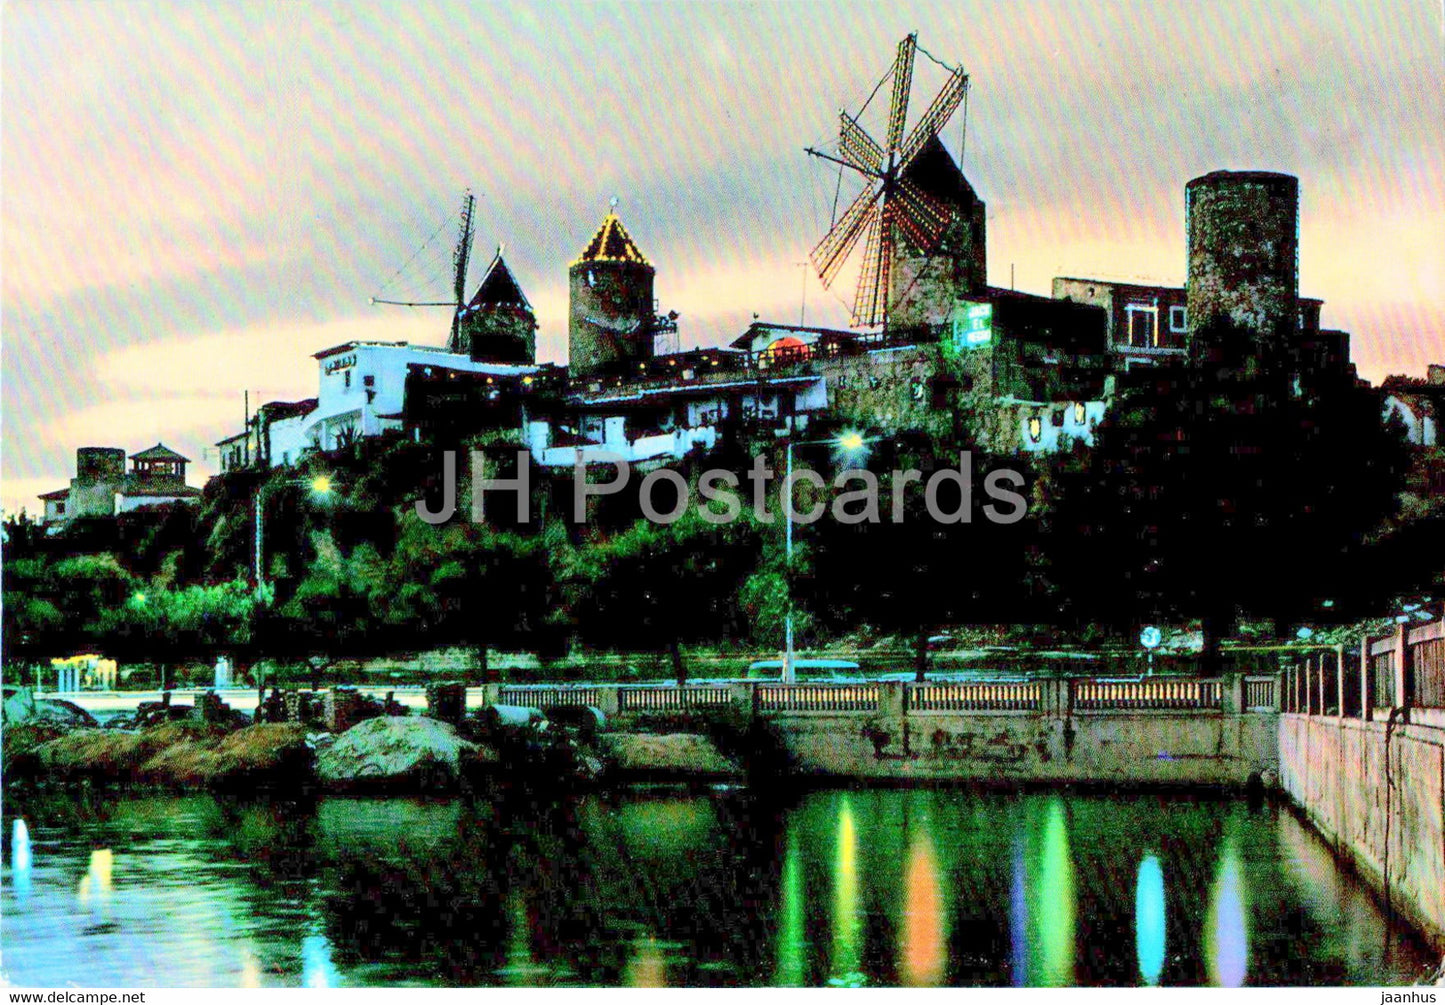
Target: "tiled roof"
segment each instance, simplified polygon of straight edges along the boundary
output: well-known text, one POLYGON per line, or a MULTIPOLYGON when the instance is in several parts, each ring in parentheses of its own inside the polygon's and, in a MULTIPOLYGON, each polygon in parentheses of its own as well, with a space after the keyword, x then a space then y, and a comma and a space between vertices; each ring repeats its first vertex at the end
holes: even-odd
POLYGON ((499 250, 484 277, 476 293, 463 310, 463 314, 481 309, 498 307, 532 309, 530 304, 502 257, 499 250))
POLYGON ((165 446, 161 442, 152 447, 130 456, 130 460, 149 461, 178 461, 189 463, 189 459, 165 446))
POLYGON ((576 265, 588 262, 630 262, 645 265, 650 265, 636 246, 615 212, 609 212, 582 254, 572 265, 576 265))
POLYGON ((69 498, 70 488, 63 488, 39 495, 38 498, 42 500, 48 500, 69 498))

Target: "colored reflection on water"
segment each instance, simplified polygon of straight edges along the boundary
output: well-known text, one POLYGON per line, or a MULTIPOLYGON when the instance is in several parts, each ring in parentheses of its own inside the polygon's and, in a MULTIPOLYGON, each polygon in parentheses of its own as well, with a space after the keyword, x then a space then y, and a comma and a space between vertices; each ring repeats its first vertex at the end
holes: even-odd
POLYGON ((1135 903, 1136 954, 1140 973, 1145 983, 1151 986, 1158 985, 1163 968, 1166 950, 1166 915, 1163 876, 1158 856, 1150 853, 1139 864, 1135 903))
POLYGON ((17 897, 22 901, 28 896, 31 881, 32 851, 28 827, 25 820, 17 818, 12 825, 10 864, 13 888, 17 897))
POLYGON ((1010 861, 1010 878, 1009 925, 1011 953, 1011 974, 1013 987, 1026 987, 1029 983, 1029 914, 1026 859, 1022 836, 1016 836, 1012 843, 1010 861))
POLYGON ((858 873, 858 841, 851 801, 845 794, 839 801, 833 881, 834 900, 833 907, 832 982, 849 984, 857 982, 859 958, 858 873))
POLYGON ((1413 935, 1382 918, 1372 899, 1309 830, 1271 807, 1248 811, 1224 799, 985 793, 957 790, 858 789, 813 791, 781 802, 744 791, 628 793, 519 801, 329 800, 298 804, 159 797, 7 800, 0 932, 7 979, 24 985, 325 986, 572 984, 609 986, 1151 984, 1203 981, 1225 985, 1410 984, 1439 964, 1413 935))
POLYGON ((946 907, 933 847, 927 826, 919 826, 914 830, 909 848, 904 883, 904 920, 899 950, 902 984, 914 987, 939 986, 943 981, 946 965, 946 907))
POLYGON ((626 965, 623 982, 624 986, 643 988, 659 988, 667 986, 666 971, 666 958, 663 948, 654 936, 649 935, 635 941, 632 947, 632 954, 626 965))
POLYGON ((805 916, 803 864, 799 845, 800 840, 796 829, 790 829, 787 835, 780 887, 781 906, 778 930, 778 959, 774 984, 783 987, 797 987, 803 984, 805 972, 805 916))
POLYGON ((338 986, 336 969, 332 959, 332 946, 324 934, 317 933, 308 935, 303 938, 301 949, 302 969, 302 985, 306 987, 319 988, 328 988, 338 986))
POLYGON ((1245 886, 1237 843, 1233 836, 1226 836, 1210 895, 1206 933, 1206 962, 1211 983, 1224 987, 1240 987, 1245 983, 1248 969, 1248 922, 1245 898, 1245 886))
POLYGON ((1042 836, 1036 892, 1035 930, 1036 966, 1030 970, 1038 975, 1029 982, 1036 986, 1066 986, 1074 984, 1075 940, 1075 897, 1073 865, 1070 856, 1068 826, 1062 799, 1055 797, 1048 805, 1042 836))
POLYGON ((87 873, 80 881, 77 888, 77 899, 81 905, 101 904, 108 900, 113 887, 113 878, 114 856, 111 848, 91 850, 87 873))

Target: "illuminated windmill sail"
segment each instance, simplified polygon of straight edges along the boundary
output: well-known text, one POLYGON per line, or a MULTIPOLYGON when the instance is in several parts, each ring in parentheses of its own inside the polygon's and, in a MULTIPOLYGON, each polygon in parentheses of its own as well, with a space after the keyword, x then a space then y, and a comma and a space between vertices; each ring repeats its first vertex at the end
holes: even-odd
POLYGON ((902 239, 924 256, 935 253, 944 239, 954 210, 921 188, 909 174, 916 161, 938 144, 936 138, 962 103, 968 90, 968 76, 959 68, 948 68, 950 78, 905 136, 916 44, 916 32, 900 42, 894 64, 878 87, 892 77, 892 89, 884 144, 877 143, 847 110, 840 111, 839 157, 806 147, 808 153, 851 169, 865 179, 865 188, 813 250, 810 257, 825 287, 830 288, 862 237, 865 244, 853 309, 854 327, 887 325, 894 259, 902 239))

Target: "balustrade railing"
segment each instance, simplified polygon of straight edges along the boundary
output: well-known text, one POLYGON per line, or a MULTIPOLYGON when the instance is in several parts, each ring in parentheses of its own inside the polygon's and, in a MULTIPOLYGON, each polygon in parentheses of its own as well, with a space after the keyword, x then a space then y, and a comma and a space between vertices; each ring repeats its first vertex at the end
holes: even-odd
POLYGON ((1127 710, 1221 710, 1222 681, 1218 679, 1181 679, 1153 678, 1139 681, 1074 681, 1072 707, 1082 711, 1127 710))
POLYGON ((1279 695, 1278 678, 1270 676, 1253 676, 1244 678, 1244 710, 1250 712, 1275 711, 1279 708, 1278 699, 1279 695))
POLYGON ((921 712, 970 711, 1038 711, 1042 705, 1044 686, 1039 680, 1018 682, 959 682, 910 684, 907 690, 907 710, 921 712))
POLYGON ((844 712, 873 711, 878 709, 880 689, 876 683, 850 683, 843 684, 758 685, 756 689, 756 706, 759 711, 772 712, 844 712))
POLYGON ((725 706, 732 702, 732 694, 727 686, 638 687, 618 688, 618 712, 676 711, 725 706))
POLYGON ((533 706, 538 707, 561 706, 596 706, 600 704, 600 689, 595 687, 519 686, 505 686, 500 689, 500 704, 533 706))

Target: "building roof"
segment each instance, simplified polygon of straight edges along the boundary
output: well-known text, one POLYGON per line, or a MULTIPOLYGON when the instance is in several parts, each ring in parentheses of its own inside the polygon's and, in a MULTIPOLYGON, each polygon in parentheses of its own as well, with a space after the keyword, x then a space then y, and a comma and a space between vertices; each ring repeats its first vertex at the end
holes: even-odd
POLYGON ((650 265, 631 238, 615 212, 609 212, 596 233, 573 266, 589 262, 627 262, 650 265))
POLYGON ((132 461, 178 461, 189 464, 189 459, 165 446, 160 442, 154 446, 130 456, 132 461))
POLYGON ((756 336, 761 332, 790 333, 802 333, 820 336, 834 336, 847 340, 857 341, 860 335, 854 331, 839 329, 816 327, 808 327, 760 321, 753 321, 748 329, 729 344, 731 348, 747 349, 751 347, 756 336))
POLYGON ((313 358, 320 360, 337 354, 365 346, 390 347, 403 347, 409 344, 404 341, 354 340, 321 350, 313 354, 313 358))
POLYGON ((69 498, 70 488, 63 488, 39 495, 38 498, 42 500, 52 500, 69 498))
POLYGON ((158 485, 146 483, 123 487, 117 494, 127 497, 139 498, 162 497, 191 498, 201 496, 200 490, 188 485, 158 485))
POLYGON ((570 400, 582 410, 603 407, 615 408, 635 404, 650 404, 665 398, 714 397, 721 391, 732 391, 737 393, 758 392, 761 388, 801 386, 822 381, 822 377, 815 375, 801 375, 785 377, 769 377, 758 379, 722 381, 702 381, 695 383, 608 389, 603 391, 577 394, 570 400))
POLYGON ((533 310, 531 305, 504 260, 499 248, 476 293, 462 311, 463 316, 474 311, 491 308, 503 308, 533 310))
POLYGON ((239 433, 234 434, 219 441, 216 441, 214 445, 218 447, 224 446, 233 442, 245 439, 249 436, 249 431, 244 431, 239 433))
POLYGON ((308 414, 318 408, 318 398, 308 398, 293 402, 275 401, 265 403, 258 407, 257 412, 258 416, 264 413, 272 420, 308 414))

